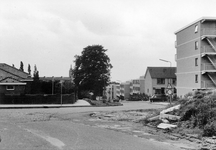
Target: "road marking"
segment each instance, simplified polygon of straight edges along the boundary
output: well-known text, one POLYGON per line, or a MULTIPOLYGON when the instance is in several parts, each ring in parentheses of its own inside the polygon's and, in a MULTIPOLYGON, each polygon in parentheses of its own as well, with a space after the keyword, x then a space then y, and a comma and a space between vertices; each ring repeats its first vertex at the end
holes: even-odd
POLYGON ((45 140, 48 142, 52 145, 59 148, 60 149, 62 149, 65 145, 63 142, 56 138, 51 137, 42 132, 41 133, 38 131, 34 130, 30 129, 32 130, 28 129, 24 129, 27 131, 45 140))

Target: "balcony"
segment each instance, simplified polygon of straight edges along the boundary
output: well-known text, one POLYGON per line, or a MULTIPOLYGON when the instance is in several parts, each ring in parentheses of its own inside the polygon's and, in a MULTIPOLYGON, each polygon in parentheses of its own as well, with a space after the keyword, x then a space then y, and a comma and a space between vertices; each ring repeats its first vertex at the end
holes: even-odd
POLYGON ((215 87, 214 83, 213 83, 209 81, 201 81, 201 88, 204 89, 215 89, 215 87))
POLYGON ((216 36, 216 29, 212 28, 204 28, 202 29, 201 30, 201 35, 204 36, 216 36))
POLYGON ((216 55, 216 51, 214 51, 214 49, 210 46, 202 46, 201 49, 202 56, 209 55, 216 55))
POLYGON ((216 68, 213 66, 216 66, 216 63, 213 64, 209 63, 203 63, 205 64, 201 64, 201 66, 202 74, 203 74, 207 72, 216 72, 216 68))

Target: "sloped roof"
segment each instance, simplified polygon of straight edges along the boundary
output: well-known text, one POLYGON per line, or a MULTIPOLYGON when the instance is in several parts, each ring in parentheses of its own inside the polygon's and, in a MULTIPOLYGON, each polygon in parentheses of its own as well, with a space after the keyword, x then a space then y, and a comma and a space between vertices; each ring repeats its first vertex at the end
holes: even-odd
POLYGON ((176 74, 175 76, 176 71, 176 67, 148 67, 146 71, 145 77, 148 71, 149 71, 151 78, 176 78, 176 74))
POLYGON ((27 78, 31 78, 29 77, 30 75, 29 74, 18 69, 9 65, 4 63, 0 63, 0 70, 1 70, 10 74, 13 76, 15 76, 23 79, 27 78))

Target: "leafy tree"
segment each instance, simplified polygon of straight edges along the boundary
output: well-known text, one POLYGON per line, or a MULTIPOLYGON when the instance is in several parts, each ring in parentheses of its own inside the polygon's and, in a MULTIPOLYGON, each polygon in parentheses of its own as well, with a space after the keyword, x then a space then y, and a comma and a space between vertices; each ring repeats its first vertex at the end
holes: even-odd
POLYGON ((30 76, 31 74, 31 67, 29 63, 28 65, 28 72, 30 76))
POLYGON ((110 71, 112 67, 110 60, 107 54, 104 52, 108 51, 102 47, 104 46, 98 45, 91 45, 93 46, 88 46, 84 48, 81 54, 81 56, 77 55, 75 57, 75 64, 73 72, 75 87, 75 89, 80 97, 80 93, 84 91, 93 92, 93 97, 95 100, 96 96, 102 95, 103 91, 103 89, 107 86, 110 81, 110 71))
POLYGON ((24 71, 24 66, 22 60, 20 63, 20 69, 18 70, 24 71))

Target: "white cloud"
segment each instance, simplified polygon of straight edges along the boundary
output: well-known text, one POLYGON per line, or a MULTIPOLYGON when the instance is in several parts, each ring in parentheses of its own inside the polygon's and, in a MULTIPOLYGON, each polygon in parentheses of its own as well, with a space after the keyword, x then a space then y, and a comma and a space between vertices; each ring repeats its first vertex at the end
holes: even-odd
POLYGON ((214 9, 215 0, 210 0, 207 2, 203 0, 180 1, 176 0, 135 0, 108 0, 66 0, 62 1, 58 0, 49 0, 45 1, 39 0, 35 1, 23 0, 17 1, 10 0, 6 1, 0 1, 0 41, 1 61, 10 64, 15 64, 18 68, 20 61, 23 61, 26 67, 29 62, 32 67, 36 64, 41 76, 68 76, 68 72, 70 65, 74 59, 74 55, 80 55, 84 47, 95 44, 101 44, 107 49, 113 66, 112 75, 112 80, 127 80, 132 78, 136 78, 144 74, 147 66, 168 66, 169 64, 160 62, 159 58, 170 60, 174 66, 175 62, 174 58, 175 50, 174 45, 175 37, 174 32, 180 28, 197 19, 203 16, 216 16, 214 9))

